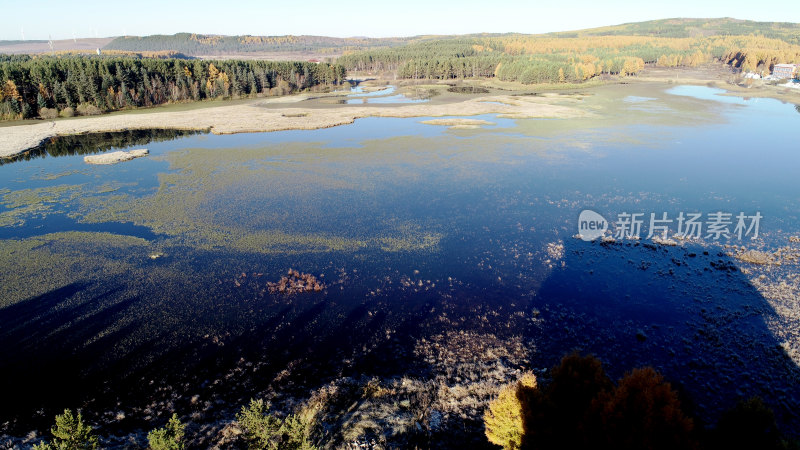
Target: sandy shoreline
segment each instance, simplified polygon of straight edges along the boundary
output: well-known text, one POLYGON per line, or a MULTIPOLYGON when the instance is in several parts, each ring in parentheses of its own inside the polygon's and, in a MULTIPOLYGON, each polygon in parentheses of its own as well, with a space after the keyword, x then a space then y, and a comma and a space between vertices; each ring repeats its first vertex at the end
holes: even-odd
POLYGON ((208 130, 215 134, 225 134, 325 128, 352 123, 356 118, 373 117, 416 117, 467 116, 485 114, 500 114, 504 117, 515 118, 563 118, 582 117, 591 114, 572 105, 577 100, 567 97, 522 97, 506 95, 489 95, 456 102, 403 105, 330 105, 326 107, 300 107, 298 102, 290 103, 293 97, 288 97, 281 103, 264 100, 243 104, 220 106, 184 111, 157 112, 137 114, 125 114, 89 117, 66 121, 53 121, 0 128, 0 157, 12 157, 38 145, 48 138, 60 135, 156 128, 163 129, 208 130))

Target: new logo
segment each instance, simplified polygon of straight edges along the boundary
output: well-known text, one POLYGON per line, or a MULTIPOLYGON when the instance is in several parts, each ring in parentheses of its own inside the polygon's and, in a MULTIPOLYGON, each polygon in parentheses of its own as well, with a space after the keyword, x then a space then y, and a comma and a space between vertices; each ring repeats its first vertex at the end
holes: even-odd
POLYGON ((584 210, 579 214, 578 227, 578 233, 581 239, 585 241, 591 241, 600 237, 607 231, 609 225, 605 218, 596 212, 589 210, 584 210))

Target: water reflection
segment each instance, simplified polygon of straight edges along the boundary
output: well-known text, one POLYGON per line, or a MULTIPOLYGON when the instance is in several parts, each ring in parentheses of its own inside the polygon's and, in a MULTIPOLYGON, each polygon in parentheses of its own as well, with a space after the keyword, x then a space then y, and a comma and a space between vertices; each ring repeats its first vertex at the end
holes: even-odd
POLYGON ((0 165, 21 161, 25 161, 50 156, 55 157, 101 153, 113 149, 119 149, 131 146, 144 145, 153 142, 167 141, 190 135, 207 133, 207 131, 193 130, 158 129, 147 129, 143 130, 130 130, 114 132, 104 132, 65 136, 58 136, 50 138, 38 146, 18 155, 8 158, 0 158, 0 165))

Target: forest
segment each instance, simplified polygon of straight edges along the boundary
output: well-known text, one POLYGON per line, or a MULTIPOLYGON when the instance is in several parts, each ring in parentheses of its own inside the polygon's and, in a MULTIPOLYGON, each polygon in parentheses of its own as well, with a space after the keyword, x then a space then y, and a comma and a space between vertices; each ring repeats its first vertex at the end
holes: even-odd
POLYGON ((137 51, 175 51, 190 55, 217 55, 235 53, 260 52, 312 51, 325 54, 347 50, 366 49, 374 47, 388 47, 406 44, 416 38, 343 38, 320 36, 252 36, 248 35, 234 36, 206 35, 189 33, 180 33, 172 35, 133 36, 117 37, 102 50, 137 51))
POLYGON ((469 77, 496 77, 503 81, 514 81, 526 84, 570 82, 580 82, 605 74, 626 76, 636 74, 648 64, 665 67, 693 67, 713 61, 721 61, 743 71, 761 71, 768 74, 774 64, 800 61, 800 46, 781 39, 753 36, 663 37, 612 34, 605 36, 554 36, 510 35, 486 37, 454 38, 439 41, 415 43, 400 47, 349 52, 336 60, 348 70, 372 72, 396 71, 399 77, 411 79, 459 79, 469 77))
POLYGON ((775 64, 800 62, 799 24, 740 21, 729 19, 669 19, 576 31, 538 35, 516 34, 478 34, 458 36, 421 36, 397 38, 338 38, 318 36, 224 36, 181 33, 171 36, 119 37, 103 48, 103 55, 56 54, 45 56, 0 56, 0 120, 97 114, 109 111, 174 102, 284 94, 306 89, 318 89, 341 83, 347 71, 396 74, 398 78, 443 80, 483 77, 526 84, 549 83, 576 83, 607 75, 634 76, 647 65, 666 67, 693 67, 718 60, 739 71, 769 74, 775 64), (219 60, 193 60, 192 55, 256 52, 305 51, 341 55, 332 63, 219 60))
POLYGON ((50 119, 60 116, 89 115, 135 107, 145 107, 174 102, 253 96, 282 95, 305 89, 316 89, 342 83, 346 71, 339 65, 307 62, 265 61, 157 59, 113 56, 0 56, 0 119, 11 120, 38 117, 50 119))

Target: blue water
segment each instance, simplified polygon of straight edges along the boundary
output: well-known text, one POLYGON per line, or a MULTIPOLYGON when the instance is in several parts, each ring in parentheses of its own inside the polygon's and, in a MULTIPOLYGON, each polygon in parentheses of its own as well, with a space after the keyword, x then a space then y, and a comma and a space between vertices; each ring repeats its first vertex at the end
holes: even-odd
POLYGON ((381 96, 390 95, 396 90, 395 86, 388 85, 384 88, 369 92, 364 92, 363 86, 358 86, 352 89, 349 96, 354 97, 364 97, 381 96))
MULTIPOLYGON (((187 392, 227 367, 193 347, 209 333, 229 337, 230 348, 254 348, 247 356, 274 364, 276 370, 250 383, 265 383, 283 368, 275 355, 320 361, 310 380, 338 370, 341 360, 330 355, 351 354, 362 342, 347 339, 381 340, 389 328, 410 339, 448 329, 475 329, 505 337, 521 335, 537 343, 530 357, 534 367, 551 367, 563 353, 577 348, 598 355, 616 377, 634 366, 653 365, 694 396, 701 412, 713 418, 741 388, 746 395, 762 395, 790 426, 800 423, 792 408, 800 397, 797 365, 775 352, 780 339, 768 325, 775 312, 715 242, 699 242, 680 247, 649 247, 645 241, 608 246, 576 240, 578 212, 590 208, 612 221, 622 212, 676 216, 681 212, 762 214, 761 240, 741 242, 731 238, 718 244, 754 245, 771 251, 788 243, 788 237, 800 235, 800 152, 795 131, 800 123, 796 106, 769 99, 741 99, 708 87, 680 86, 645 97, 620 97, 618 102, 643 114, 677 114, 660 100, 671 96, 699 102, 712 112, 669 124, 641 121, 607 125, 601 121, 539 136, 523 130, 522 125, 555 126, 564 123, 553 119, 512 120, 490 115, 473 117, 495 123, 465 132, 420 123, 430 118, 366 118, 335 128, 217 136, 209 133, 149 144, 150 156, 112 166, 87 166, 80 154, 20 161, 0 166, 0 200, 18 190, 74 184, 142 198, 159 194, 164 175, 183 175, 168 162, 173 152, 219 150, 218 171, 230 170, 229 155, 248 150, 241 177, 208 194, 205 205, 215 225, 249 230, 312 233, 366 240, 402 232, 438 235, 436 245, 420 250, 386 250, 374 245, 353 250, 308 252, 290 247, 271 255, 223 248, 193 248, 192 242, 155 233, 143 223, 84 223, 79 199, 63 199, 50 215, 29 217, 25 226, 0 228, 0 239, 18 239, 59 231, 104 231, 141 237, 166 247, 163 261, 142 260, 141 271, 106 283, 75 279, 77 293, 54 293, 75 302, 121 297, 131 301, 129 311, 104 326, 126 323, 125 333, 110 333, 110 347, 80 359, 81 369, 115 380, 141 360, 152 362, 148 374, 186 370, 187 392), (323 297, 272 299, 263 295, 263 280, 276 280, 289 266, 320 275, 331 285, 323 297), (154 263, 168 266, 171 278, 165 281, 144 270, 154 263), (234 276, 263 272, 261 281, 234 287, 234 276), (114 361, 119 372, 105 372, 84 361, 114 361), (538 327, 528 318, 533 308, 541 312, 542 326, 538 327), (548 243, 564 246, 560 256, 547 253, 548 243), (642 329, 648 338, 642 343, 634 335, 642 329)), ((352 375, 384 374, 413 363, 390 351, 385 367, 363 360, 352 375)), ((390 90, 351 94, 351 100, 393 98, 390 90)), ((129 381, 139 394, 147 397, 147 384, 129 381)), ((29 355, 50 354, 50 347, 34 347, 29 355)), ((38 316, 31 311, 30 327, 44 327, 38 316)), ((797 266, 773 269, 792 272, 797 266)))
POLYGON ((396 90, 395 86, 390 85, 383 89, 366 93, 363 92, 363 87, 359 86, 353 89, 347 97, 346 104, 386 104, 409 103, 423 103, 429 101, 426 99, 414 99, 401 94, 392 95, 396 90))

